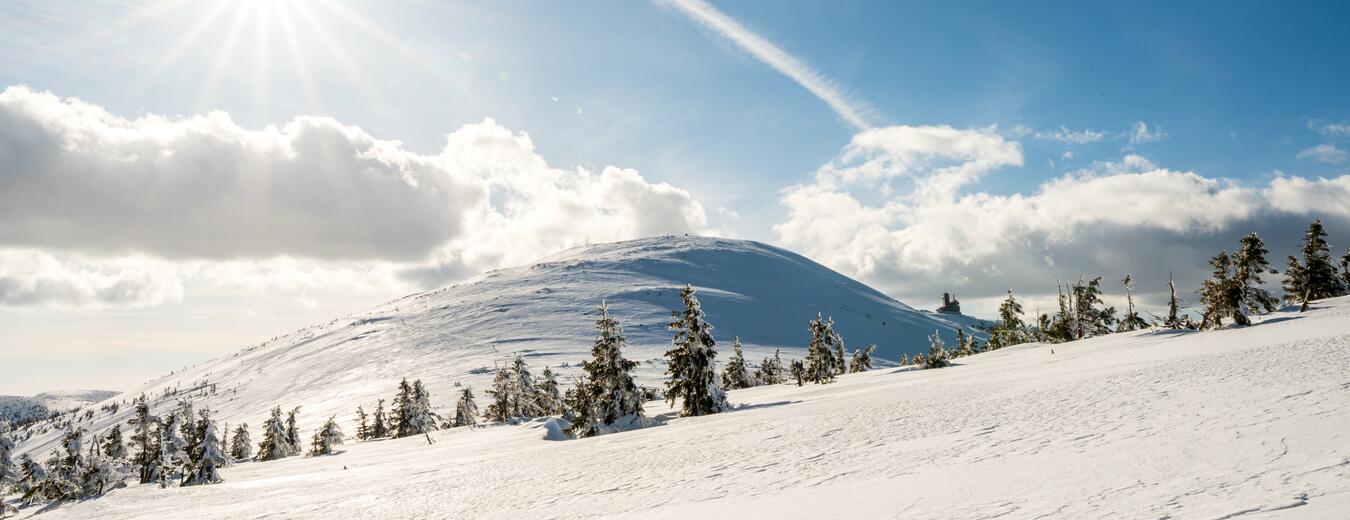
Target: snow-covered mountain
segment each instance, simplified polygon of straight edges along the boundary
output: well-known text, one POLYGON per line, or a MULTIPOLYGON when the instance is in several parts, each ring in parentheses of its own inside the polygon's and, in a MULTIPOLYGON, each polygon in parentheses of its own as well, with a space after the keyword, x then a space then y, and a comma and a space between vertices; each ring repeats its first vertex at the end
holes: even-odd
MULTIPOLYGON (((493 271, 443 289, 406 296, 366 312, 314 326, 149 382, 117 398, 120 405, 143 393, 155 399, 155 412, 162 413, 179 398, 193 398, 197 407, 209 406, 223 422, 258 425, 272 406, 303 407, 301 425, 310 426, 334 414, 347 423, 358 403, 371 409, 379 398, 390 398, 400 378, 420 378, 429 386, 435 405, 448 408, 454 383, 485 389, 494 367, 521 353, 536 372, 551 365, 566 385, 579 362, 589 357, 598 305, 604 300, 620 319, 630 343, 628 358, 645 361, 636 372, 640 383, 655 386, 664 378, 663 353, 669 348, 671 335, 666 327, 671 311, 680 307, 679 289, 689 283, 696 288, 725 360, 733 337, 740 337, 753 364, 782 347, 784 357, 801 357, 809 340, 807 322, 819 313, 831 317, 850 349, 876 343, 878 359, 889 360, 927 350, 926 336, 937 330, 950 341, 957 327, 939 315, 919 311, 791 251, 751 241, 689 236, 664 236, 580 247, 560 252, 532 265, 493 271)), ((100 413, 83 426, 98 433, 127 418, 128 406, 113 414, 100 413)), ((49 450, 58 435, 53 430, 21 446, 20 450, 49 450)))
POLYGON ((102 401, 118 394, 120 392, 104 390, 58 390, 40 393, 33 396, 16 396, 0 395, 0 419, 15 423, 19 423, 48 416, 53 412, 69 411, 102 401))
POLYGON ((1281 312, 1258 319, 1256 326, 1208 332, 1138 331, 1055 345, 1027 344, 962 358, 944 369, 889 368, 842 376, 829 385, 773 385, 729 392, 731 412, 679 419, 661 401, 648 402, 649 428, 579 440, 548 441, 542 419, 520 425, 438 431, 424 437, 346 444, 339 455, 236 465, 222 470, 222 484, 181 488, 134 485, 97 499, 23 510, 19 516, 45 519, 234 518, 834 518, 1345 518, 1350 510, 1350 377, 1350 297, 1318 302, 1307 313, 1281 312))

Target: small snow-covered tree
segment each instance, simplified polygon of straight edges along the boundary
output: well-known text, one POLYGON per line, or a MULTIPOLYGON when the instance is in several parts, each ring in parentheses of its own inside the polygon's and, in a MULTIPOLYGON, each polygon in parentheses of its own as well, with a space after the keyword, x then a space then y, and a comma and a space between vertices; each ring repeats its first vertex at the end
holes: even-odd
POLYGON ((847 372, 847 360, 845 354, 845 347, 844 342, 840 336, 835 332, 831 326, 830 332, 832 336, 832 341, 834 350, 835 366, 836 374, 843 374, 847 372))
POLYGON ((1072 289, 1073 304, 1075 315, 1074 325, 1078 327, 1075 333, 1077 339, 1100 335, 1109 334, 1112 330, 1111 326, 1115 323, 1114 308, 1110 307, 1098 308, 1104 303, 1101 299, 1100 276, 1087 280, 1082 275, 1072 289))
POLYGON ((242 423, 235 428, 230 447, 230 457, 236 461, 249 459, 252 455, 252 445, 247 423, 242 423))
MULTIPOLYGON (((7 421, 0 419, 0 497, 3 497, 3 490, 14 483, 18 475, 18 470, 12 458, 12 453, 14 449, 15 445, 11 438, 11 433, 9 425, 7 421)), ((0 498, 0 502, 3 502, 3 498, 0 498)))
POLYGON ((485 412, 486 419, 505 424, 511 417, 514 409, 513 402, 514 401, 511 382, 512 378, 509 368, 503 367, 498 370, 490 388, 485 392, 491 401, 485 412))
POLYGON ((933 335, 929 336, 930 348, 928 355, 923 358, 923 368, 941 368, 950 366, 949 354, 937 330, 933 335))
POLYGON ((185 486, 213 484, 222 481, 217 470, 227 463, 227 459, 220 449, 220 444, 216 431, 216 422, 211 419, 209 410, 204 409, 199 412, 199 417, 195 425, 196 432, 194 436, 195 443, 190 450, 190 460, 181 484, 185 486))
POLYGON ((853 373, 862 372, 872 369, 871 355, 875 352, 876 345, 868 345, 861 349, 855 349, 850 365, 849 371, 853 373))
POLYGON ((371 427, 370 438, 375 439, 387 437, 389 433, 388 421, 384 412, 383 399, 377 400, 377 408, 373 417, 373 422, 371 427))
POLYGON ((544 415, 543 410, 538 400, 538 391, 533 377, 530 372, 527 364, 521 355, 517 354, 514 359, 510 368, 512 403, 514 411, 512 416, 524 418, 532 418, 544 415))
POLYGON ((902 356, 899 361, 899 365, 902 367, 909 365, 910 363, 909 357, 907 353, 902 353, 902 356))
POLYGON ((624 353, 627 343, 619 321, 609 313, 607 304, 602 301, 595 324, 598 334, 593 344, 591 359, 582 363, 583 375, 565 400, 572 422, 567 434, 580 438, 596 435, 615 425, 642 424, 644 398, 641 390, 633 380, 631 371, 637 366, 637 362, 625 358, 624 353))
POLYGON ((808 370, 802 360, 798 359, 793 359, 790 363, 790 374, 795 381, 797 386, 802 386, 808 370))
POLYGON ((697 416, 721 412, 728 408, 725 394, 718 381, 715 369, 715 341, 711 333, 713 327, 705 321, 703 312, 695 290, 688 284, 680 294, 684 305, 683 311, 673 311, 669 328, 676 333, 672 340, 674 347, 666 353, 668 364, 667 372, 671 378, 667 383, 666 401, 672 406, 677 398, 682 403, 681 416, 697 416))
POLYGON ((537 382, 536 387, 535 401, 538 408, 542 415, 556 415, 562 413, 562 395, 555 375, 546 364, 537 382))
POLYGON ((1329 246, 1326 240, 1327 233, 1320 219, 1311 223, 1305 234, 1304 242, 1301 248, 1302 260, 1301 265, 1291 258, 1291 264, 1284 281, 1287 300, 1292 290, 1296 301, 1306 302, 1343 295, 1346 290, 1346 283, 1337 272, 1337 268, 1332 258, 1329 246))
POLYGON ((430 402, 430 394, 420 379, 416 379, 413 384, 412 408, 408 426, 409 435, 417 435, 438 429, 439 417, 432 409, 430 402))
POLYGON ((109 431, 103 440, 102 449, 103 454, 112 459, 120 460, 126 458, 126 450, 123 441, 123 436, 120 424, 115 424, 109 431))
POLYGON ((281 416, 281 410, 278 406, 273 408, 270 415, 263 423, 263 437, 259 444, 257 453, 254 457, 254 461, 265 461, 276 460, 297 454, 296 449, 289 441, 285 423, 281 416))
POLYGON ((1126 332, 1148 328, 1148 324, 1143 318, 1139 316, 1134 306, 1132 297, 1133 279, 1131 275, 1128 274, 1121 280, 1126 293, 1127 301, 1127 306, 1125 314, 1118 324, 1116 332, 1126 332))
POLYGON ((308 455, 312 457, 315 456, 332 455, 334 446, 343 445, 343 436, 339 426, 336 422, 335 417, 331 416, 314 434, 308 455))
POLYGON ((46 479, 46 472, 42 464, 32 459, 30 455, 25 453, 19 456, 18 477, 14 485, 15 490, 21 495, 21 503, 28 505, 47 499, 43 490, 39 489, 46 479))
POLYGON ((166 487, 171 479, 180 472, 189 459, 187 452, 189 444, 181 435, 182 430, 179 424, 180 416, 176 413, 170 413, 160 417, 158 432, 159 441, 158 470, 158 477, 157 481, 161 487, 166 487))
POLYGON ((356 434, 356 439, 360 441, 369 440, 371 437, 371 431, 368 422, 368 416, 364 411, 362 407, 359 405, 356 413, 357 425, 356 434))
POLYGON ((735 337, 732 344, 733 353, 725 367, 722 374, 722 384, 726 389, 731 390, 751 387, 752 383, 739 339, 739 337, 735 337))
POLYGON ((785 383, 784 367, 780 355, 780 351, 776 349, 773 357, 764 359, 756 371, 754 378, 756 384, 763 385, 773 385, 785 383))
POLYGON ((970 349, 969 336, 964 332, 964 328, 958 326, 955 341, 955 347, 951 354, 952 357, 956 358, 963 357, 974 354, 973 349, 970 349))
POLYGON ((299 455, 302 448, 301 440, 297 424, 298 413, 302 409, 299 405, 288 412, 285 426, 286 442, 288 447, 287 456, 299 455))
POLYGON ((1239 250, 1235 252, 1233 259, 1234 267, 1234 283, 1240 293, 1238 299, 1239 307, 1238 312, 1249 314, 1265 314, 1275 310, 1277 299, 1261 287, 1265 284, 1261 278, 1261 274, 1277 274, 1266 259, 1268 252, 1264 243, 1255 232, 1241 238, 1239 250))
POLYGON ((1168 285, 1170 294, 1168 308, 1168 314, 1164 321, 1163 326, 1169 329, 1184 329, 1191 328, 1189 317, 1183 315, 1180 311, 1180 303, 1176 293, 1176 285, 1172 277, 1171 271, 1169 277, 1168 285))
POLYGON ((150 414, 146 397, 142 395, 134 400, 133 414, 129 421, 129 425, 133 428, 130 440, 136 451, 132 458, 131 462, 137 469, 140 483, 158 482, 159 454, 158 437, 155 432, 158 424, 158 417, 150 414))
POLYGON ((811 338, 808 348, 807 363, 805 379, 818 384, 828 383, 834 379, 834 375, 839 372, 839 368, 836 364, 838 360, 832 352, 836 337, 832 329, 833 324, 832 319, 825 319, 818 313, 817 317, 810 322, 809 327, 811 338))
POLYGON ((474 400, 474 396, 470 387, 464 387, 456 405, 456 410, 454 420, 452 426, 456 427, 467 426, 475 426, 477 422, 478 409, 474 400))
POLYGON ((1199 293, 1201 303, 1204 309, 1200 328, 1209 329, 1221 327, 1223 318, 1232 317, 1237 325, 1249 325, 1250 322, 1241 310, 1241 289, 1235 281, 1232 272, 1232 260, 1227 251, 1222 251, 1210 260, 1210 264, 1213 269, 1211 277, 1203 281, 1199 293))

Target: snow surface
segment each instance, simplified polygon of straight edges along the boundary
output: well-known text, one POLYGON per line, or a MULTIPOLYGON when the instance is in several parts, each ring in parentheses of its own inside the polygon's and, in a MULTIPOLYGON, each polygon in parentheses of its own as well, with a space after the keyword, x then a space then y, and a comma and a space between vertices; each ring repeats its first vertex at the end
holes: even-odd
POLYGON ((242 464, 223 469, 224 484, 170 489, 134 485, 99 499, 53 507, 38 518, 607 518, 1038 518, 1345 518, 1350 502, 1350 297, 1316 303, 1310 312, 1270 314, 1250 328, 1203 332, 1133 332, 1056 345, 1029 344, 956 360, 954 367, 932 370, 889 368, 845 376, 828 385, 762 387, 729 392, 734 411, 696 418, 674 418, 663 403, 647 403, 652 427, 581 440, 549 441, 547 419, 525 424, 435 432, 430 446, 423 437, 348 444, 335 456, 242 464))
MULTIPOLYGON (((497 365, 507 363, 517 353, 524 355, 534 374, 551 365, 565 388, 579 372, 579 362, 590 357, 598 305, 605 299, 629 339, 628 358, 644 362, 637 371, 637 383, 656 387, 665 380, 664 352, 671 347, 670 312, 681 305, 679 290, 688 282, 696 287, 725 362, 733 336, 741 337, 748 362, 756 364, 782 346, 784 359, 803 356, 809 337, 807 323, 819 312, 831 316, 850 349, 877 343, 875 358, 898 360, 902 352, 910 354, 928 350, 926 336, 939 329, 950 340, 957 326, 939 316, 917 311, 860 283, 790 251, 751 241, 689 236, 664 236, 572 248, 528 266, 492 271, 451 287, 404 297, 364 313, 314 326, 149 382, 116 398, 123 406, 117 414, 97 413, 95 419, 76 424, 100 434, 131 416, 130 399, 143 393, 153 398, 152 412, 165 414, 179 398, 192 396, 195 408, 210 407, 224 423, 248 422, 259 439, 261 422, 272 407, 303 407, 298 425, 310 430, 335 413, 345 431, 354 432, 353 415, 358 404, 371 411, 379 398, 391 400, 400 378, 423 379, 440 413, 451 414, 456 383, 472 386, 481 399, 497 365), (179 393, 165 396, 166 387, 179 393)), ((61 431, 51 430, 19 446, 19 451, 45 455, 57 444, 61 431)))

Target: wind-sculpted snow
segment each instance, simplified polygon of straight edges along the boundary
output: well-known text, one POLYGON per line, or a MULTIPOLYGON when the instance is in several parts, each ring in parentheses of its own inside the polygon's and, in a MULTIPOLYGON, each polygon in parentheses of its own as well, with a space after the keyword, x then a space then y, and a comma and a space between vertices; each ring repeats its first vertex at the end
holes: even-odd
MULTIPOLYGON (((144 393, 152 398, 153 413, 164 414, 181 398, 192 398, 196 408, 210 407, 222 423, 247 422, 256 431, 270 408, 302 406, 299 424, 308 430, 335 413, 346 432, 355 431, 351 419, 358 404, 372 410, 378 398, 391 398, 400 378, 421 378, 432 393, 433 406, 449 412, 456 383, 472 386, 481 395, 492 377, 494 367, 521 353, 537 374, 547 363, 559 376, 559 382, 568 387, 593 345, 597 307, 605 299, 629 338, 628 358, 643 362, 636 371, 637 383, 657 387, 664 379, 663 353, 671 347, 670 313, 681 306, 679 291, 686 283, 694 285, 725 356, 734 336, 741 337, 749 361, 755 364, 781 346, 784 358, 802 356, 809 340, 808 321, 818 313, 834 317, 835 326, 851 349, 875 343, 877 359, 895 361, 901 356, 928 350, 926 336, 937 329, 950 340, 956 327, 942 317, 920 312, 795 253, 751 241, 685 236, 666 236, 580 247, 561 252, 529 266, 492 271, 451 287, 404 297, 364 313, 330 321, 158 379, 117 397, 124 407, 116 414, 101 413, 76 425, 101 433, 129 417, 129 399, 144 393)), ((21 445, 19 450, 44 454, 52 448, 60 432, 50 431, 21 445)))
POLYGON ((958 359, 950 369, 887 368, 842 377, 828 385, 762 387, 730 392, 732 412, 679 419, 660 402, 647 403, 652 427, 581 440, 548 441, 545 422, 431 433, 432 446, 420 437, 345 445, 337 456, 236 465, 223 470, 224 484, 174 490, 135 485, 99 499, 58 507, 40 518, 676 518, 1227 518, 1263 512, 1265 517, 1337 518, 1350 509, 1350 333, 1350 298, 1319 302, 1308 313, 1278 313, 1249 328, 1206 332, 1134 332, 1057 345, 1030 344, 958 359))

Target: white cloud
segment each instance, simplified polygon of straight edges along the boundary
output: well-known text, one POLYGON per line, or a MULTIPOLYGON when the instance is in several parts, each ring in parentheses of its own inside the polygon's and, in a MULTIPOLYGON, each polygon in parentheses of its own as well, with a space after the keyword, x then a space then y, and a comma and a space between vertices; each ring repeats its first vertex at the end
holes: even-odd
POLYGON ((794 56, 790 55, 772 42, 757 34, 702 0, 664 0, 659 3, 671 6, 700 25, 717 33, 757 59, 793 80, 823 101, 843 119, 860 130, 870 128, 865 116, 866 110, 858 106, 833 82, 794 56))
POLYGON ((68 254, 55 254, 29 249, 0 249, 0 306, 76 307, 85 308, 119 307, 132 308, 152 306, 180 301, 183 297, 183 284, 177 273, 163 262, 145 258, 126 258, 115 261, 90 262, 68 254))
POLYGON ((1302 150, 1295 156, 1299 159, 1312 159, 1321 162, 1333 164, 1339 164, 1347 161, 1350 157, 1350 152, 1339 148, 1335 145, 1330 143, 1324 143, 1302 150))
POLYGON ((1159 141, 1168 135, 1155 125, 1150 129, 1149 125, 1141 121, 1137 121, 1133 126, 1129 136, 1129 141, 1132 146, 1159 141))
POLYGON ((1079 131, 1072 130, 1062 125, 1058 130, 1052 131, 1039 131, 1034 134, 1035 138, 1043 140, 1052 140, 1070 144, 1083 144, 1100 141, 1106 137, 1106 132, 1089 129, 1077 130, 1079 131))
MULTIPOLYGON (((503 128, 490 119, 449 133, 445 148, 436 155, 422 155, 330 119, 306 117, 258 130, 243 129, 219 111, 203 116, 121 118, 91 104, 13 86, 0 93, 0 154, 8 161, 0 173, 0 248, 74 252, 91 262, 140 256, 169 260, 190 272, 193 283, 245 283, 265 272, 279 284, 292 277, 300 287, 305 279, 370 278, 382 283, 434 285, 494 268, 517 264, 575 245, 668 233, 711 233, 703 207, 686 191, 664 183, 649 183, 635 170, 606 166, 599 171, 554 168, 538 155, 529 136, 503 128)), ((46 279, 16 268, 13 261, 0 270, 0 279, 8 280, 6 303, 66 301, 76 306, 89 302, 151 304, 174 301, 167 297, 94 297, 91 290, 37 291, 32 280, 62 278, 79 287, 101 287, 90 279, 47 269, 46 279)))
MULTIPOLYGON (((1131 271, 1141 280, 1163 281, 1173 269, 1181 282, 1190 283, 1204 272, 1204 259, 1249 230, 1261 231, 1270 243, 1275 259, 1282 258, 1279 246, 1291 245, 1312 216, 1350 218, 1345 196, 1350 195, 1350 176, 1312 181, 1280 176, 1262 190, 1238 182, 1160 168, 1141 156, 1130 154, 1117 163, 1100 163, 1013 194, 970 192, 970 182, 1003 166, 1021 165, 1020 149, 985 130, 949 130, 950 140, 907 141, 929 156, 950 159, 956 164, 912 161, 913 152, 903 146, 873 147, 869 155, 857 152, 858 138, 822 169, 815 182, 786 189, 782 197, 789 216, 774 228, 781 244, 905 298, 956 290, 971 297, 996 299, 1010 284, 1020 292, 1041 295, 1053 289, 1055 276, 1074 277, 1083 273, 1120 277, 1131 271), (908 192, 878 197, 878 180, 914 181, 908 192)), ((899 127, 863 132, 907 134, 917 129, 899 127)))
POLYGON ((1324 135, 1333 137, 1342 136, 1350 136, 1350 123, 1345 123, 1327 122, 1316 120, 1309 120, 1308 127, 1324 135))

